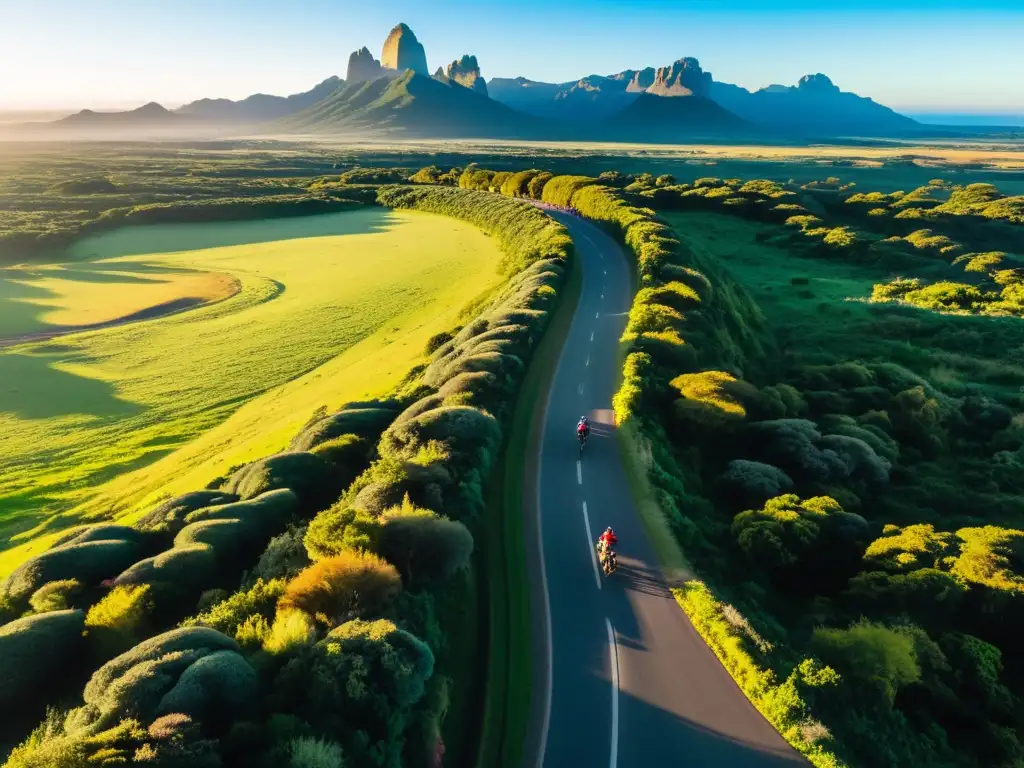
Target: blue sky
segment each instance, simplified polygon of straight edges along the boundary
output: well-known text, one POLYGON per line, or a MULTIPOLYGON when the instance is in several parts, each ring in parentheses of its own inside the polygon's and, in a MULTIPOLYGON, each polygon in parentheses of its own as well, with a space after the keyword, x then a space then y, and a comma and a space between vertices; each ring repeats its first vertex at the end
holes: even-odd
POLYGON ((484 0, 476 3, 441 0, 97 0, 0 0, 0 109, 135 106, 152 99, 171 106, 203 96, 239 98, 256 91, 284 94, 305 90, 332 73, 344 76, 349 52, 366 44, 378 58, 385 34, 400 20, 409 24, 424 45, 432 69, 466 53, 477 54, 485 77, 520 75, 552 81, 668 63, 682 56, 696 56, 715 78, 753 88, 773 83, 793 84, 804 73, 825 72, 841 87, 908 111, 1024 113, 1024 0, 861 0, 855 3, 842 0, 635 0, 629 3, 606 0, 484 0))

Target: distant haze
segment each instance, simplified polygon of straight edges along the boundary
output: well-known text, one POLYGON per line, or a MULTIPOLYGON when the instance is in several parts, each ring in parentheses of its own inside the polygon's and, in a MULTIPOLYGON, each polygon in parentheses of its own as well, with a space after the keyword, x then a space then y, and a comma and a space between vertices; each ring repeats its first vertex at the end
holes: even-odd
POLYGON ((560 83, 594 73, 604 74, 694 56, 719 79, 754 89, 773 83, 791 84, 807 73, 826 72, 838 86, 907 111, 957 113, 1024 112, 1024 47, 1019 43, 1024 24, 1024 3, 1019 0, 974 0, 970 3, 941 0, 813 0, 689 0, 685 2, 585 0, 497 0, 467 6, 466 2, 399 0, 394 2, 233 0, 165 2, 161 0, 36 0, 2 3, 0 23, 0 109, 126 108, 152 101, 173 105, 204 97, 240 98, 255 92, 287 94, 303 91, 332 74, 344 75, 348 53, 373 40, 381 40, 398 21, 407 22, 427 48, 430 70, 469 54, 477 54, 484 78, 515 76, 560 83))

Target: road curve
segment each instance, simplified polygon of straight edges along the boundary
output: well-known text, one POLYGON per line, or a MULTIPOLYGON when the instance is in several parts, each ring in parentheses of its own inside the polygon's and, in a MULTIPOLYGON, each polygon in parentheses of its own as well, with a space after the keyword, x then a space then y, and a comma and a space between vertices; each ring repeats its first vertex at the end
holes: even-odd
POLYGON ((582 291, 541 417, 537 460, 528 462, 527 493, 536 492, 534 525, 527 526, 533 597, 535 674, 532 689, 532 718, 525 765, 551 768, 576 767, 729 766, 733 768, 807 765, 754 708, 700 637, 671 596, 633 502, 613 432, 612 398, 620 376, 618 344, 632 299, 629 263, 620 246, 599 228, 575 217, 552 212, 570 231, 583 269, 582 291), (608 579, 599 575, 591 543, 610 524, 619 536, 619 570, 608 579), (586 413, 593 428, 581 461, 574 432, 576 421, 586 413))

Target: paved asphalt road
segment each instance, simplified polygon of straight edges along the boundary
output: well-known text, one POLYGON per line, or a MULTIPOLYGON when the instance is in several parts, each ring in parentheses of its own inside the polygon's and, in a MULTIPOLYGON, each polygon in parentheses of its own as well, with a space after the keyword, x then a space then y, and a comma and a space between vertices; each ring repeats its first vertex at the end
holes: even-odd
POLYGON ((535 646, 538 670, 532 692, 535 721, 526 764, 557 768, 692 766, 768 767, 808 765, 755 710, 694 629, 668 591, 634 505, 613 434, 612 398, 619 376, 617 347, 631 302, 629 263, 619 245, 597 227, 574 217, 555 213, 571 232, 583 266, 582 294, 556 371, 543 421, 536 477, 528 478, 528 486, 536 490, 539 513, 531 555, 534 565, 535 646), (598 570, 592 543, 609 524, 618 534, 619 569, 607 580, 598 570), (589 416, 593 428, 581 460, 574 429, 580 415, 589 416))

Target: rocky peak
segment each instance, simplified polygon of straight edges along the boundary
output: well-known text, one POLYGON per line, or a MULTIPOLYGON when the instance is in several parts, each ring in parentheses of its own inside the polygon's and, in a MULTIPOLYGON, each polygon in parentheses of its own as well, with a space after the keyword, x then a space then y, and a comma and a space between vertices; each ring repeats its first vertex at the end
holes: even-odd
POLYGON ((383 75, 381 63, 373 57, 368 48, 364 47, 350 54, 347 71, 346 82, 353 83, 377 79, 383 75))
POLYGON ((644 92, 654 84, 656 76, 656 70, 652 67, 648 67, 634 73, 627 88, 628 92, 644 92))
MULTIPOLYGON (((486 96, 487 92, 487 87, 484 79, 481 75, 480 68, 476 56, 472 55, 463 55, 460 59, 452 62, 447 66, 447 70, 443 73, 448 79, 486 96)), ((441 73, 440 67, 437 72, 441 73)))
POLYGON ((835 92, 839 92, 839 88, 833 84, 829 77, 821 73, 817 73, 803 76, 796 87, 801 91, 821 94, 835 92))
POLYGON ((400 23, 392 29, 384 43, 382 52, 381 63, 383 67, 400 71, 408 69, 423 75, 429 75, 424 48, 419 42, 410 28, 405 23, 400 23))
POLYGON ((688 57, 676 61, 672 65, 665 67, 660 67, 655 74, 653 85, 648 88, 647 92, 663 96, 685 96, 694 95, 706 97, 710 91, 712 80, 711 73, 702 71, 698 59, 688 57))

